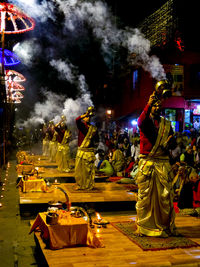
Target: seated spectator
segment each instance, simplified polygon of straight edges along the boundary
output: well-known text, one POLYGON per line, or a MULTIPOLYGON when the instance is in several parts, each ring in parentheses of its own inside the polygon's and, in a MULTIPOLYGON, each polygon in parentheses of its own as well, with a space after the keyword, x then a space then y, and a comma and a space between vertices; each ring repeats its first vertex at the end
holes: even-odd
POLYGON ((132 170, 134 165, 134 161, 132 157, 128 157, 127 160, 126 166, 127 166, 125 170, 125 177, 130 177, 130 173, 132 170))
POLYGON ((98 149, 95 155, 96 158, 95 163, 96 168, 98 169, 102 161, 103 161, 102 156, 103 155, 104 157, 104 151, 102 149, 98 149))
POLYGON ((139 158, 135 163, 131 172, 130 173, 130 177, 128 178, 122 178, 116 183, 127 184, 136 184, 136 177, 138 172, 138 168, 139 158))
POLYGON ((131 154, 131 149, 129 141, 127 138, 124 138, 123 147, 124 155, 125 157, 129 157, 131 154))
POLYGON ((195 162, 195 163, 197 167, 200 167, 200 147, 196 147, 196 150, 194 154, 195 162))
POLYGON ((140 141, 137 139, 135 139, 133 145, 131 147, 131 156, 134 160, 135 161, 139 158, 140 150, 140 141))
POLYGON ((178 145, 174 148, 176 149, 170 150, 171 160, 170 162, 172 165, 175 164, 175 163, 180 161, 181 149, 180 144, 176 144, 178 145))
POLYGON ((185 153, 182 153, 180 157, 180 162, 184 162, 185 163, 189 166, 194 167, 195 162, 194 159, 194 155, 193 150, 191 146, 187 146, 186 149, 185 153))
POLYGON ((133 144, 136 142, 134 141, 140 142, 140 138, 139 133, 135 132, 131 139, 131 143, 133 144))
POLYGON ((108 156, 105 156, 103 161, 102 161, 100 166, 99 168, 99 172, 103 173, 104 174, 109 177, 113 175, 114 171, 112 166, 108 160, 108 156))
POLYGON ((182 165, 183 166, 180 166, 177 174, 174 179, 172 184, 174 187, 178 197, 178 206, 180 209, 193 208, 194 201, 193 196, 193 189, 195 184, 198 179, 198 175, 195 169, 191 167, 182 165))
POLYGON ((185 149, 189 144, 189 138, 184 131, 182 134, 182 148, 185 149))
POLYGON ((125 164, 126 164, 124 155, 122 151, 123 149, 123 143, 119 143, 121 144, 118 144, 118 148, 114 151, 112 158, 112 165, 116 174, 118 175, 116 176, 122 176, 122 172, 125 168, 125 164))

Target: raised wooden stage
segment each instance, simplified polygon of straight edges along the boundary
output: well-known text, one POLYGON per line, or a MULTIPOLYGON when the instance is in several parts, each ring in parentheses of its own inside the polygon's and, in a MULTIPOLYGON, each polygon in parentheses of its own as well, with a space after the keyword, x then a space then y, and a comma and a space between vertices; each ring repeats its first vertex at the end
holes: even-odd
POLYGON ((64 189, 67 193, 71 201, 72 205, 86 204, 98 210, 123 210, 125 209, 130 210, 134 209, 137 196, 135 192, 128 192, 129 190, 123 185, 111 182, 106 182, 108 177, 100 175, 95 177, 95 186, 98 190, 95 192, 73 192, 68 188, 73 186, 75 182, 74 174, 73 170, 74 164, 74 159, 70 160, 71 172, 67 173, 62 172, 58 172, 56 163, 49 162, 48 158, 40 155, 35 155, 33 159, 34 159, 34 166, 40 168, 39 172, 39 176, 45 179, 45 181, 50 183, 51 187, 50 192, 46 193, 38 192, 26 193, 22 193, 19 189, 20 203, 20 207, 21 215, 28 212, 32 213, 33 211, 37 212, 46 210, 48 206, 48 202, 53 200, 60 201, 65 201, 65 196, 63 192, 59 190, 52 191, 54 187, 60 187, 64 189), (53 185, 56 180, 57 184, 53 185))
MULTIPOLYGON (((155 251, 144 251, 111 225, 109 224, 106 229, 102 228, 96 228, 97 236, 100 237, 106 248, 99 248, 95 249, 87 247, 81 247, 67 248, 53 251, 45 248, 45 245, 40 236, 40 233, 35 233, 36 239, 49 266, 52 267, 89 267, 93 266, 104 267, 121 266, 119 267, 130 266, 139 266, 143 267, 156 266, 183 266, 187 267, 196 266, 200 266, 200 246, 192 248, 184 249, 184 248, 155 251)), ((188 216, 177 216, 176 221, 176 225, 180 233, 185 235, 192 240, 200 244, 200 219, 188 216)), ((111 222, 133 220, 135 220, 135 215, 125 214, 121 213, 114 213, 110 214, 106 213, 100 213, 103 217, 111 222)))
MULTIPOLYGON (((84 203, 107 202, 132 202, 136 201, 136 197, 137 197, 136 193, 132 192, 127 192, 129 191, 124 185, 113 183, 96 183, 95 188, 98 189, 94 192, 70 192, 69 187, 76 185, 72 183, 68 184, 62 183, 57 185, 52 185, 51 190, 56 187, 60 187, 64 189, 67 193, 72 204, 76 203, 84 203), (100 192, 95 192, 98 191, 100 192)), ((57 189, 52 192, 42 193, 44 192, 38 192, 24 193, 19 190, 20 200, 20 205, 37 204, 47 204, 50 200, 65 201, 65 196, 62 191, 57 189)))

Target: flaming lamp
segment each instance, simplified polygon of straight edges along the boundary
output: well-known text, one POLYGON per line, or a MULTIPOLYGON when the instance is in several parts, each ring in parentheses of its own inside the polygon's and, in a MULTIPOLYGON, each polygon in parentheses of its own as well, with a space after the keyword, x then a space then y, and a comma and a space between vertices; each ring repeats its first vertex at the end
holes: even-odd
POLYGON ((100 215, 100 214, 96 212, 96 219, 94 220, 94 224, 96 224, 98 228, 104 227, 104 228, 108 227, 106 225, 110 223, 108 221, 103 219, 100 215))

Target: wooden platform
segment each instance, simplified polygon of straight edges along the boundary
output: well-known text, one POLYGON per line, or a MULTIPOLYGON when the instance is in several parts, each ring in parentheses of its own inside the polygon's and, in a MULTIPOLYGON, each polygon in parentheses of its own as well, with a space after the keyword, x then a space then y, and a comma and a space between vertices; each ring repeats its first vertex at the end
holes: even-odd
MULTIPOLYGON (((111 225, 109 224, 107 228, 96 228, 97 235, 103 242, 106 248, 100 248, 94 249, 87 247, 83 247, 67 248, 53 251, 45 248, 45 245, 42 240, 39 233, 35 233, 36 239, 49 266, 52 267, 88 267, 95 266, 97 267, 118 266, 122 267, 127 266, 138 266, 142 267, 157 266, 196 266, 200 266, 200 246, 186 249, 174 249, 155 251, 144 251, 111 225)), ((178 216, 176 219, 176 225, 180 233, 185 235, 192 240, 200 244, 200 219, 192 217, 178 216)), ((104 219, 111 221, 124 221, 132 219, 135 220, 135 215, 131 214, 127 215, 118 213, 112 214, 101 213, 104 219)))
MULTIPOLYGON (((52 162, 51 163, 48 157, 41 156, 39 155, 35 155, 34 158, 35 158, 35 162, 34 163, 35 167, 40 167, 53 168, 57 168, 58 165, 56 164, 58 163, 52 162)), ((73 167, 74 167, 75 163, 75 159, 70 159, 70 166, 73 167)))
MULTIPOLYGON (((69 196, 71 203, 82 203, 109 202, 117 202, 136 201, 136 193, 130 192, 128 192, 128 190, 124 185, 113 183, 96 183, 95 187, 101 190, 100 192, 82 193, 84 192, 76 193, 78 192, 73 193, 68 190, 68 186, 70 186, 73 184, 65 184, 63 183, 58 185, 53 185, 52 188, 56 186, 58 186, 62 188, 66 191, 69 196)), ((20 201, 20 205, 23 204, 27 205, 28 204, 47 204, 49 201, 54 200, 65 201, 65 196, 62 191, 58 190, 53 191, 55 192, 47 193, 36 192, 26 193, 22 193, 19 189, 20 201)))

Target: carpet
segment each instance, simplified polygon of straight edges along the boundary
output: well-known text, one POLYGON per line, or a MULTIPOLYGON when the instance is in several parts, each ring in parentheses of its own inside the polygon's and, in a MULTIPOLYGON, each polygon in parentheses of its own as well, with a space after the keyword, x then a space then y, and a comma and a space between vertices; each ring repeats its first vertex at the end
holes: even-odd
POLYGON ((102 190, 96 187, 94 187, 94 188, 90 190, 86 189, 78 189, 77 191, 76 187, 78 186, 74 185, 67 185, 66 187, 69 192, 72 193, 102 193, 102 190))
POLYGON ((152 250, 163 250, 167 249, 184 248, 196 247, 200 245, 187 238, 183 236, 174 236, 166 238, 157 237, 139 236, 135 235, 136 225, 134 221, 126 221, 124 222, 113 222, 111 223, 114 227, 125 235, 133 242, 145 251, 152 250))
POLYGON ((138 186, 133 184, 123 184, 123 185, 127 190, 128 188, 128 192, 138 192, 138 186))

